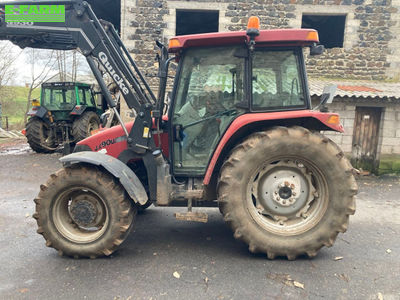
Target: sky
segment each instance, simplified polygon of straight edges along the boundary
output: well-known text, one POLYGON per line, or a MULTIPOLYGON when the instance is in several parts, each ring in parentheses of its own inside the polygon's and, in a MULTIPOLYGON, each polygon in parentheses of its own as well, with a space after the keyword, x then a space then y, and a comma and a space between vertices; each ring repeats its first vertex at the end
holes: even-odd
MULTIPOLYGON (((15 60, 15 65, 17 71, 14 78, 8 85, 24 86, 31 81, 31 70, 28 61, 27 51, 31 48, 26 48, 22 51, 22 49, 17 46, 10 43, 10 48, 11 46, 12 51, 16 56, 19 52, 19 57, 15 60)), ((78 73, 83 74, 91 73, 88 66, 85 60, 80 66, 78 73)), ((49 72, 48 78, 58 73, 58 70, 53 70, 49 72)), ((47 50, 37 49, 37 51, 45 51, 47 50)), ((41 69, 38 63, 37 70, 41 69)), ((83 56, 81 60, 84 60, 83 56)))

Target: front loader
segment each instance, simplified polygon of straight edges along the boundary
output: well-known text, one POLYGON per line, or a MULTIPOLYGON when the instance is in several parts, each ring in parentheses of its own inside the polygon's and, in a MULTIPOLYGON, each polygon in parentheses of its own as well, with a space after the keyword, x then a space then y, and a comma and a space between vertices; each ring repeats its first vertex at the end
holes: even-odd
POLYGON ((303 48, 310 48, 310 55, 322 53, 317 31, 309 29, 258 30, 258 18, 251 17, 246 31, 179 36, 170 40, 168 49, 159 42, 159 90, 156 98, 111 23, 97 19, 88 3, 80 0, 64 1, 29 1, 8 3, 14 5, 65 5, 65 22, 17 24, 6 22, 4 15, 0 17, 0 39, 7 39, 22 47, 69 50, 78 49, 87 59, 105 98, 121 123, 78 142, 73 153, 60 159, 64 166, 41 185, 39 195, 35 198, 38 232, 44 236, 47 246, 55 248, 62 255, 93 258, 113 253, 126 238, 134 223, 137 211, 153 204, 157 206, 188 206, 188 213, 177 214, 177 219, 207 222, 207 215, 193 211, 197 207, 219 207, 225 221, 232 229, 235 238, 244 241, 253 253, 265 253, 271 259, 282 255, 291 260, 303 255, 315 256, 321 247, 332 246, 338 233, 346 231, 350 214, 354 214, 357 189, 352 167, 339 147, 322 135, 321 131, 344 131, 337 114, 312 109, 303 54, 303 48), (128 106, 136 116, 133 122, 123 123, 103 79, 100 68, 105 70, 115 82, 128 106), (165 101, 169 64, 172 59, 178 63, 171 99, 167 108, 165 101))

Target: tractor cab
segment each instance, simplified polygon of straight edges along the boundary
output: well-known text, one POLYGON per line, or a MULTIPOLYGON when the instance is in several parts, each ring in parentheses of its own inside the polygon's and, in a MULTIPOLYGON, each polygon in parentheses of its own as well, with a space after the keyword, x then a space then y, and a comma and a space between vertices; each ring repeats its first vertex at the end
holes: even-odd
POLYGON ((70 152, 69 144, 73 144, 89 136, 93 130, 98 130, 100 123, 99 117, 104 111, 99 104, 98 106, 95 99, 95 94, 89 84, 74 82, 51 82, 42 84, 40 102, 36 99, 32 101, 32 107, 28 114, 30 118, 26 126, 26 135, 31 148, 37 152, 52 152, 56 150, 58 146, 63 145, 66 153, 70 152))
POLYGON ((174 54, 179 62, 175 88, 170 111, 171 128, 174 135, 172 144, 173 164, 173 173, 178 176, 202 176, 205 172, 212 155, 225 132, 234 120, 249 113, 266 113, 310 110, 311 106, 304 64, 303 47, 314 47, 318 40, 317 32, 309 29, 282 29, 280 30, 261 30, 252 38, 245 32, 216 33, 180 36, 170 40, 169 51, 174 54), (252 47, 247 46, 251 41, 252 47))
POLYGON ((52 83, 43 83, 41 91, 40 105, 46 108, 47 110, 52 112, 53 116, 57 119, 61 119, 68 120, 71 112, 75 109, 80 109, 81 106, 97 109, 95 98, 90 85, 82 83, 66 82, 56 82, 52 83))

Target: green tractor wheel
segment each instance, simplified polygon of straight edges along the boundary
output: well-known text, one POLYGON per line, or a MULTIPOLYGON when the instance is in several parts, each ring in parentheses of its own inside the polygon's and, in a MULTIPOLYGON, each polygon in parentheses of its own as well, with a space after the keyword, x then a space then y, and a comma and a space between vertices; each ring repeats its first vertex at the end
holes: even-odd
POLYGON ((95 112, 89 111, 90 112, 86 112, 81 116, 73 122, 72 130, 72 134, 75 142, 77 142, 84 139, 89 136, 90 136, 92 131, 98 129, 100 126, 100 120, 98 116, 95 112))
POLYGON ((30 146, 35 152, 40 153, 50 153, 55 151, 57 147, 57 144, 53 136, 50 126, 45 122, 41 119, 36 117, 31 117, 28 121, 26 125, 26 134, 27 140, 30 146))

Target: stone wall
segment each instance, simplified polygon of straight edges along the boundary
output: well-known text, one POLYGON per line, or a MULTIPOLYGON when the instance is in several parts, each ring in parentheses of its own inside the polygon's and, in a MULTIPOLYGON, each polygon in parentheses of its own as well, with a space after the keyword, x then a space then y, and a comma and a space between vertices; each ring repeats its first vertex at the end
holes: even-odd
POLYGON ((307 63, 309 74, 315 76, 378 80, 389 78, 399 78, 400 66, 400 12, 400 0, 334 0, 284 0, 278 1, 268 0, 248 2, 244 0, 235 1, 225 0, 215 2, 201 1, 143 0, 124 0, 121 5, 122 9, 121 23, 122 37, 128 48, 135 58, 140 68, 145 71, 146 76, 156 85, 153 77, 156 73, 154 40, 158 39, 166 43, 175 33, 175 15, 176 9, 184 9, 219 10, 220 14, 219 25, 219 31, 241 30, 245 29, 248 17, 255 14, 260 17, 262 28, 301 28, 301 18, 303 13, 321 14, 346 14, 346 22, 343 48, 328 49, 324 54, 315 58, 309 58, 307 63))
POLYGON ((329 110, 333 112, 339 113, 341 121, 346 133, 324 132, 324 134, 340 146, 345 153, 352 153, 352 142, 354 127, 355 113, 356 107, 360 106, 377 107, 382 107, 383 109, 380 123, 378 145, 378 153, 383 154, 400 154, 400 101, 392 103, 387 103, 383 102, 379 103, 375 101, 362 101, 352 98, 342 98, 336 97, 331 105, 329 105, 329 110))

